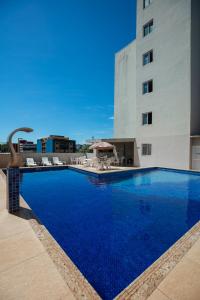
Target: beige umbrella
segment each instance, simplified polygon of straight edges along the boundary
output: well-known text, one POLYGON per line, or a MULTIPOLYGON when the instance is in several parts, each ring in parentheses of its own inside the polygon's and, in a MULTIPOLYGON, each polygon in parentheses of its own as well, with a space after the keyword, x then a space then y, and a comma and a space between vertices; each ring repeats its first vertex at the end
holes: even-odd
POLYGON ((107 142, 98 142, 96 143, 95 143, 88 148, 91 150, 95 149, 98 150, 110 150, 114 149, 114 146, 111 144, 107 142))

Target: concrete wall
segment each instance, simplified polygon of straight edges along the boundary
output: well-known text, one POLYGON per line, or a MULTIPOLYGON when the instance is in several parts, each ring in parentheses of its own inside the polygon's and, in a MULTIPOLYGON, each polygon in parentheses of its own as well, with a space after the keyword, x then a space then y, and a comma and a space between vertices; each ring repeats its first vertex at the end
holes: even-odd
POLYGON ((9 153, 0 153, 0 168, 4 168, 7 167, 8 163, 9 163, 10 155, 9 153))
POLYGON ((200 122, 199 113, 200 109, 199 86, 200 71, 199 62, 199 30, 200 26, 199 9, 200 1, 194 0, 153 0, 150 6, 143 10, 143 0, 137 0, 137 37, 134 43, 134 53, 136 53, 136 59, 130 60, 123 58, 133 51, 132 48, 127 47, 116 55, 115 96, 115 137, 127 137, 136 138, 135 153, 135 165, 142 166, 158 166, 184 168, 189 168, 190 164, 190 137, 191 129, 196 132, 199 127, 200 122), (142 88, 143 82, 153 79, 153 93, 143 95, 142 88), (153 32, 143 38, 143 26, 153 18, 154 26, 153 32), (141 156, 141 147, 143 143, 148 143, 152 144, 152 156, 141 156), (142 113, 152 112, 153 120, 152 125, 148 125, 142 126, 142 113), (143 66, 143 54, 153 49, 154 59, 152 63, 143 66), (193 101, 191 106, 191 70, 193 73, 195 90, 192 95, 193 101), (194 18, 192 24, 193 32, 191 38, 191 13, 194 18), (196 43, 195 37, 198 41, 192 53, 190 47, 196 43), (125 101, 127 94, 130 104, 128 107, 125 101), (132 85, 132 89, 127 85, 127 81, 132 85), (191 68, 191 54, 193 63, 191 68), (127 120, 131 120, 128 127, 127 120), (126 70, 132 70, 132 73, 126 70), (193 121, 190 121, 192 115, 193 121))
POLYGON ((159 165, 173 167, 189 168, 190 134, 190 92, 191 88, 190 71, 190 50, 191 10, 190 1, 182 0, 164 0, 166 1, 154 0, 147 9, 143 10, 143 1, 139 0, 137 10, 137 64, 136 68, 137 76, 136 101, 137 119, 137 128, 136 139, 139 147, 148 141, 152 146, 152 156, 141 156, 141 151, 139 151, 140 166, 153 165, 159 165), (153 48, 154 57, 154 61, 150 64, 142 66, 142 55, 153 48), (142 83, 153 78, 153 93, 142 95, 142 83), (154 22, 154 28, 152 33, 143 38, 143 25, 152 19, 154 22), (142 126, 142 113, 152 111, 153 120, 152 125, 148 125, 142 126))
POLYGON ((135 109, 136 101, 136 42, 134 41, 125 48, 116 54, 115 61, 115 106, 114 113, 115 117, 114 124, 114 138, 129 138, 135 136, 136 126, 136 107, 135 109))
POLYGON ((187 135, 170 135, 172 136, 154 137, 156 136, 150 137, 138 137, 136 141, 136 145, 137 151, 135 151, 134 161, 135 165, 143 167, 152 166, 178 168, 189 169, 190 165, 190 148, 189 150, 190 137, 187 135), (141 144, 143 143, 152 144, 152 156, 141 156, 141 144))
MULTIPOLYGON (((85 154, 79 153, 27 153, 25 152, 20 154, 22 159, 22 165, 24 165, 26 158, 30 158, 29 157, 34 159, 36 163, 40 164, 42 159, 42 157, 48 157, 52 162, 52 157, 59 157, 60 160, 65 162, 70 163, 70 158, 73 157, 80 157, 84 155, 85 154)), ((7 167, 9 161, 10 155, 9 153, 0 153, 0 168, 4 168, 7 167)))
POLYGON ((26 153, 22 153, 22 157, 24 162, 26 161, 26 158, 31 157, 35 160, 36 163, 41 163, 42 157, 48 157, 52 162, 52 158, 55 157, 59 157, 60 160, 66 162, 66 163, 70 163, 70 158, 75 157, 80 157, 84 155, 85 154, 79 153, 30 153, 32 154, 26 153))

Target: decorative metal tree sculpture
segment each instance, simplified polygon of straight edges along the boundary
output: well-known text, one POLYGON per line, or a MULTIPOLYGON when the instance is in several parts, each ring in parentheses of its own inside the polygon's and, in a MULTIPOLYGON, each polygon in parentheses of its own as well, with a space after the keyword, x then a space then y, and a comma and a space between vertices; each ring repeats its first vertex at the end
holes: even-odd
POLYGON ((21 163, 21 160, 19 156, 16 152, 14 148, 12 143, 12 139, 15 133, 20 131, 27 132, 31 132, 34 130, 26 127, 22 127, 12 131, 8 137, 8 145, 11 153, 11 157, 7 168, 7 208, 10 213, 11 213, 15 212, 19 210, 19 192, 20 176, 20 172, 19 167, 21 163))

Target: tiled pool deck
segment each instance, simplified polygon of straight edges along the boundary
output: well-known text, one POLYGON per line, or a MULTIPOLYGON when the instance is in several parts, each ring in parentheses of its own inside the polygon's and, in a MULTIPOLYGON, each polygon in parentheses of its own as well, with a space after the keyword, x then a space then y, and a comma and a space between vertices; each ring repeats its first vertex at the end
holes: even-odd
MULTIPOLYGON (((0 172, 0 299, 4 300, 11 299, 82 299, 101 299, 98 295, 63 251, 46 229, 35 217, 25 201, 21 197, 21 203, 22 209, 18 215, 9 215, 5 209, 5 197, 6 193, 5 184, 5 175, 0 172)), ((200 222, 199 222, 165 253, 136 280, 118 295, 117 300, 134 299, 141 300, 145 299, 154 300, 200 300, 200 222)), ((95 172, 87 168, 76 166, 73 167, 95 172)), ((121 167, 120 170, 128 170, 121 167)), ((99 171, 98 174, 103 173, 99 171)))

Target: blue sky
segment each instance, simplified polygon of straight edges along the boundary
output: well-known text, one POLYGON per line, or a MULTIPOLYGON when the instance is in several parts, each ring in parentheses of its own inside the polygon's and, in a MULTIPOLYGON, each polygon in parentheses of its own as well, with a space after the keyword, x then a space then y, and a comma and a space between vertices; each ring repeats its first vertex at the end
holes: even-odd
POLYGON ((16 127, 27 126, 34 128, 34 133, 19 136, 33 140, 51 134, 66 135, 82 143, 92 136, 97 137, 112 137, 113 133, 114 76, 114 53, 119 50, 135 38, 135 0, 17 0, 0 0, 0 37, 1 41, 0 52, 0 118, 1 122, 0 141, 5 141, 9 132, 16 127))

